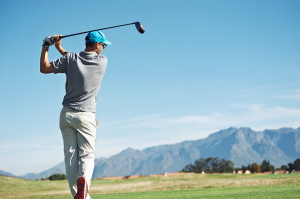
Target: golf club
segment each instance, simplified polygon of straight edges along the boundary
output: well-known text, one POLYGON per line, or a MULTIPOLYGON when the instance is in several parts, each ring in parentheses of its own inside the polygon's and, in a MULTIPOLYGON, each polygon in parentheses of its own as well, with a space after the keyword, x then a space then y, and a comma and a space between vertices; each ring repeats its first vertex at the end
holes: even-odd
POLYGON ((64 38, 77 35, 86 33, 95 31, 99 30, 103 30, 108 29, 115 28, 119 27, 124 26, 135 24, 136 29, 142 34, 145 32, 145 29, 140 22, 132 22, 134 23, 130 23, 121 25, 115 26, 104 28, 93 30, 83 32, 67 35, 63 36, 60 38, 64 38))

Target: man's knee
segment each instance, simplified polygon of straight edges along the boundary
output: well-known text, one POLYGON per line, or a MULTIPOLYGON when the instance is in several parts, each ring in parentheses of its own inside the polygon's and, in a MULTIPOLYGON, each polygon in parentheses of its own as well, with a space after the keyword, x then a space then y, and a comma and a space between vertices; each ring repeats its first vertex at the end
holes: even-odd
POLYGON ((86 152, 79 153, 79 158, 82 159, 95 159, 94 152, 84 151, 86 152))

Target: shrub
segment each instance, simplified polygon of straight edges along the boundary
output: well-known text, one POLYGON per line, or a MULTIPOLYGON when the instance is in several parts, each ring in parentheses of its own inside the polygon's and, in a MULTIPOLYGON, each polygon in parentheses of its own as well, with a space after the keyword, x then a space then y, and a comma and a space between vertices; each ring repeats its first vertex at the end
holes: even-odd
POLYGON ((64 174, 54 174, 52 175, 48 178, 48 179, 52 181, 55 180, 63 180, 67 179, 67 176, 64 174))

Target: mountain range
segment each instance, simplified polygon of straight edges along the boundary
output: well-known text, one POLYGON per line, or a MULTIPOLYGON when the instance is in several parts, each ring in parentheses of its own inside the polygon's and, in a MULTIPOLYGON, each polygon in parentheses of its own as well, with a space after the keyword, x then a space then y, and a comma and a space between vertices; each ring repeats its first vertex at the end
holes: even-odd
MULTIPOLYGON (((170 145, 163 145, 150 147, 143 150, 137 150, 129 148, 115 155, 108 158, 99 158, 95 159, 95 166, 93 178, 107 177, 112 176, 143 175, 155 174, 167 172, 177 172, 181 170, 188 164, 192 163, 197 159, 201 158, 216 157, 230 160, 235 163, 235 167, 239 167, 257 162, 259 165, 265 159, 269 160, 271 164, 277 167, 288 164, 300 157, 300 128, 295 129, 291 128, 283 128, 276 130, 255 131, 249 128, 232 128, 231 128, 211 134, 206 138, 192 141, 186 141, 170 145)), ((56 173, 60 174, 65 173, 64 164, 62 161, 60 164, 50 169, 37 174, 31 173, 18 177, 29 179, 45 178, 56 173)), ((0 174, 5 171, 0 170, 0 174)))

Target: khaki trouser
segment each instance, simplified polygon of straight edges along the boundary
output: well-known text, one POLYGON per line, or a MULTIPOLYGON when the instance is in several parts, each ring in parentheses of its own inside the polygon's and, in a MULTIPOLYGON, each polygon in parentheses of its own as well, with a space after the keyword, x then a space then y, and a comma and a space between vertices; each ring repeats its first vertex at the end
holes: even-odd
POLYGON ((98 122, 95 116, 95 113, 77 111, 63 106, 60 117, 60 127, 64 143, 64 147, 65 165, 67 177, 70 189, 74 198, 77 192, 77 179, 83 176, 86 180, 86 198, 89 199, 90 197, 87 193, 91 184, 91 180, 94 168, 94 156, 96 136, 96 129, 98 125, 98 122))

